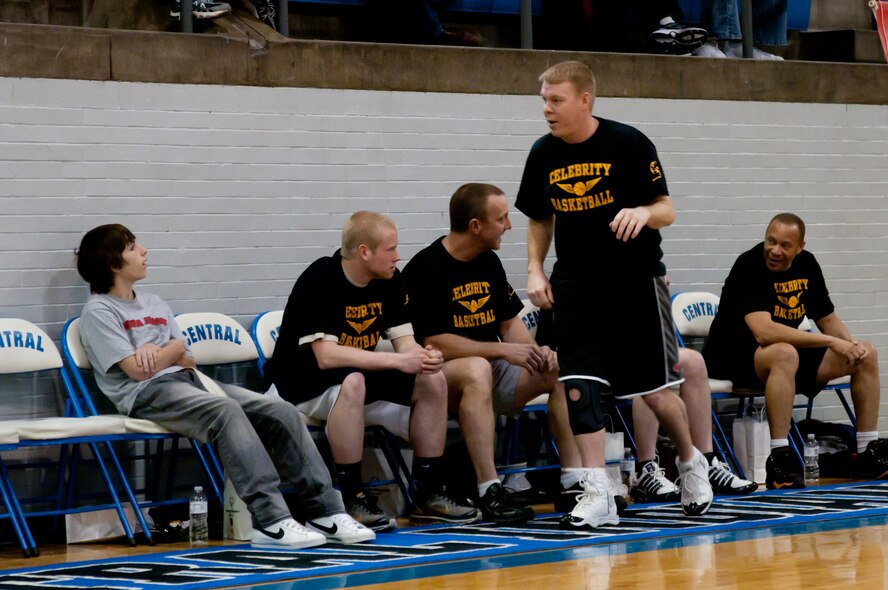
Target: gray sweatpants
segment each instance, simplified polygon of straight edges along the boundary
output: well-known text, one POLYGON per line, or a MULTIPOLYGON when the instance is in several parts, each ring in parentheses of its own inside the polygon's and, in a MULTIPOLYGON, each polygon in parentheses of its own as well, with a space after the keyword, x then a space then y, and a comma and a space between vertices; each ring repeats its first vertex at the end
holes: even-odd
POLYGON ((306 517, 313 518, 345 511, 339 492, 333 488, 330 475, 295 406, 285 401, 253 392, 237 386, 218 383, 228 397, 207 393, 195 371, 184 370, 156 378, 140 392, 131 412, 132 416, 153 421, 180 435, 216 444, 226 473, 251 513, 254 526, 266 527, 291 516, 290 512, 279 490, 280 476, 294 484, 306 517))

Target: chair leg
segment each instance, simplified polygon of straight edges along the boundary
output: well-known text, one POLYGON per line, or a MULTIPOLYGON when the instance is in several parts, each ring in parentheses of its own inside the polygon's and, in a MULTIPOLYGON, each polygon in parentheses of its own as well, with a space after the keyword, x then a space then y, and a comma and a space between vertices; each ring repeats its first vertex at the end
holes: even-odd
POLYGON ((741 478, 745 480, 745 474, 734 452, 733 447, 730 443, 714 409, 712 411, 712 422, 713 424, 712 435, 714 443, 719 450, 720 459, 731 466, 736 474, 741 478))
POLYGON ((39 552, 37 548, 21 509, 9 479, 5 464, 0 457, 0 495, 7 510, 24 557, 38 556, 39 552))
POLYGON ((126 495, 129 502, 133 508, 137 521, 142 530, 149 545, 155 544, 150 531, 150 528, 140 508, 140 504, 136 498, 134 493, 121 464, 114 450, 111 442, 107 441, 105 444, 108 455, 121 482, 121 485, 126 495))
MULTIPOLYGON (((136 546, 134 534, 124 510, 112 478, 106 464, 99 451, 97 443, 88 443, 94 455, 114 504, 126 536, 131 546, 136 546)), ((130 504, 135 512, 141 516, 140 507, 137 501, 130 504)), ((124 481, 121 484, 128 488, 128 484, 124 481)), ((147 524, 145 526, 147 533, 147 524)))
POLYGON ((385 458, 387 464, 393 475, 393 477, 401 492, 405 500, 406 506, 409 507, 413 505, 411 490, 408 482, 411 482, 411 476, 403 462, 403 457, 399 463, 396 456, 400 454, 398 450, 393 436, 383 428, 373 428, 374 435, 385 458))
POLYGON ((842 389, 836 389, 835 391, 847 414, 856 433, 857 430, 857 421, 852 409, 849 404, 846 398, 842 389))

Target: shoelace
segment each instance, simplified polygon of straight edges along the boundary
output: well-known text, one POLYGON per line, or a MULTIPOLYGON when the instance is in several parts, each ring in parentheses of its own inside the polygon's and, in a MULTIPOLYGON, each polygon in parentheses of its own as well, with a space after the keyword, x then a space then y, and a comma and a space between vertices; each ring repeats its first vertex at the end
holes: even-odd
POLYGON ((583 479, 581 487, 584 491, 577 496, 577 507, 585 503, 594 501, 595 499, 608 494, 608 486, 605 485, 598 481, 590 479, 583 479))
POLYGON ((691 489, 690 492, 694 495, 700 494, 701 488, 701 482, 708 484, 709 482, 708 477, 705 478, 692 469, 679 475, 676 479, 676 483, 683 492, 685 480, 688 480, 688 487, 692 488, 692 482, 696 481, 697 485, 696 489, 691 489))
POLYGON ((332 518, 337 525, 343 528, 348 529, 352 531, 360 531, 367 527, 365 527, 352 518, 344 514, 335 514, 332 518))
POLYGON ((649 476, 649 479, 652 485, 646 486, 649 492, 655 493, 661 489, 666 488, 670 486, 675 487, 675 485, 666 478, 664 469, 657 464, 657 466, 654 470, 646 472, 638 482, 644 481, 645 476, 649 476), (653 487, 655 483, 656 487, 653 487))
POLYGON ((729 469, 727 466, 719 462, 714 462, 710 467, 709 479, 717 485, 724 486, 729 485, 733 480, 735 476, 729 469))

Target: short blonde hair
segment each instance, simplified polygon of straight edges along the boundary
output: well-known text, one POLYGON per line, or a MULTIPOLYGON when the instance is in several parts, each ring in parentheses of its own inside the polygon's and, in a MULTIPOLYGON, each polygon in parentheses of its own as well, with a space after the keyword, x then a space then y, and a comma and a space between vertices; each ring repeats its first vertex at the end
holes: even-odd
POLYGON ((567 82, 572 83, 579 93, 588 92, 594 100, 596 93, 596 81, 593 73, 591 69, 583 63, 575 61, 565 61, 552 66, 540 75, 539 80, 540 83, 547 83, 551 85, 567 82))
POLYGON ((362 244, 367 246, 371 251, 376 249, 380 242, 382 231, 386 229, 397 229, 395 224, 391 218, 383 214, 370 211, 358 211, 351 215, 344 225, 342 233, 341 255, 345 259, 350 259, 362 244))

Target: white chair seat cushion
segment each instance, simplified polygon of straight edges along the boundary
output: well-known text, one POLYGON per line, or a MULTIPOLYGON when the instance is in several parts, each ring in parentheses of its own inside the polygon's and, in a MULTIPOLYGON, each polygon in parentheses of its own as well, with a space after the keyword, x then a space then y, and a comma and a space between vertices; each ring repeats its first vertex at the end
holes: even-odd
POLYGON ((538 396, 527 402, 526 406, 541 405, 545 405, 548 403, 549 395, 547 392, 538 396))
POLYGON ((848 375, 831 380, 827 384, 827 386, 844 385, 849 385, 851 381, 851 375, 848 375))
POLYGON ((172 434, 172 432, 164 427, 152 421, 144 419, 122 416, 125 426, 126 433, 133 434, 172 434))
POLYGON ((115 416, 92 416, 83 418, 71 417, 65 417, 4 421, 2 426, 15 429, 18 433, 21 442, 32 440, 32 441, 62 439, 71 437, 111 435, 125 433, 125 426, 122 418, 115 416))
POLYGON ((710 391, 713 393, 724 393, 731 392, 733 388, 733 384, 731 380, 711 379, 710 377, 709 382, 710 391))
POLYGON ((0 423, 0 444, 15 444, 19 442, 19 438, 18 431, 14 428, 7 426, 3 423, 0 423))

